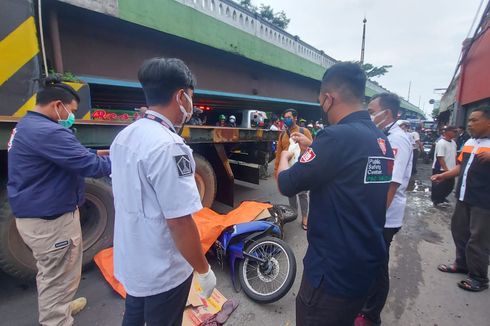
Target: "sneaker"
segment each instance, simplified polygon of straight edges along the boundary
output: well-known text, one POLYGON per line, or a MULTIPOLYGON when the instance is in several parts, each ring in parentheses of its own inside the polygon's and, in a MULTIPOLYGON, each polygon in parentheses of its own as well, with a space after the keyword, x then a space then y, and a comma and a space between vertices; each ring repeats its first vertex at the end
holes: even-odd
POLYGON ((354 326, 377 326, 381 325, 380 323, 376 323, 368 319, 365 315, 361 314, 359 314, 356 318, 354 324, 354 326))
POLYGON ((87 299, 85 297, 81 297, 72 301, 70 304, 71 315, 74 316, 84 309, 87 303, 87 299))

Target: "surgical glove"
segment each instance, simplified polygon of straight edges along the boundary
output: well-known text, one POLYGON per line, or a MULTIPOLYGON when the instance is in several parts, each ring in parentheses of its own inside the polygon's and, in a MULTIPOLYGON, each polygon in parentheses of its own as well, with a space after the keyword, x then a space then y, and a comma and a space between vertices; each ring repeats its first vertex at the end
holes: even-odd
POLYGON ((198 280, 201 287, 202 291, 199 295, 204 298, 208 298, 211 296, 216 285, 216 277, 210 266, 209 265, 209 269, 207 273, 203 274, 198 274, 198 280))

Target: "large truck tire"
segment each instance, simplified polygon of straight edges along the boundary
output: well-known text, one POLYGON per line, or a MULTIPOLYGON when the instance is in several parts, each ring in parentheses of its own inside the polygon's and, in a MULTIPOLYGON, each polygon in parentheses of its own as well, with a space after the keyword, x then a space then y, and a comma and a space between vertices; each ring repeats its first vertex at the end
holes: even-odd
POLYGON ((195 177, 201 200, 203 207, 211 207, 215 199, 217 190, 217 182, 216 175, 211 164, 202 156, 198 154, 194 153, 194 158, 196 165, 195 177))
MULTIPOLYGON (((91 263, 95 254, 101 250, 112 245, 114 225, 114 218, 115 212, 111 185, 108 179, 86 179, 86 200, 80 209, 80 220, 82 229, 83 249, 83 266, 86 267, 91 263)), ((8 202, 6 188, 2 187, 0 191, 0 268, 5 272, 17 278, 22 279, 29 280, 34 278, 37 272, 35 261, 29 248, 25 245, 16 228, 15 219, 10 209, 8 202)))

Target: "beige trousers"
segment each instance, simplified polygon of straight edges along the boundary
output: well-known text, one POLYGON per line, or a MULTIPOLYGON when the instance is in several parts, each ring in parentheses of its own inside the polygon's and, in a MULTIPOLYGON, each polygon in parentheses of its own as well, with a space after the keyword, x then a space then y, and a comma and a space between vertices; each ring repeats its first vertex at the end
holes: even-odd
POLYGON ((36 278, 38 294, 39 322, 42 326, 73 326, 73 317, 71 316, 70 305, 78 288, 81 277, 82 255, 82 240, 79 213, 78 209, 73 212, 67 213, 54 220, 45 220, 37 218, 19 218, 15 220, 19 233, 26 244, 32 251, 35 259, 38 271, 36 278))

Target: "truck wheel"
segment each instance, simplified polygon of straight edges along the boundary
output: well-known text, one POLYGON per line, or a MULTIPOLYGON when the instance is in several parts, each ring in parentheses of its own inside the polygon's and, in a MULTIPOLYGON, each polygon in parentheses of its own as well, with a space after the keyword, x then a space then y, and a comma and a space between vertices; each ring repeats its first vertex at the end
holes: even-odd
MULTIPOLYGON (((101 250, 108 247, 112 244, 114 224, 114 215, 115 213, 111 185, 104 179, 86 179, 86 201, 80 208, 80 220, 82 229, 83 249, 83 266, 85 267, 92 262, 94 255, 101 250)), ((25 245, 16 228, 15 219, 11 211, 8 203, 6 189, 1 189, 0 200, 0 267, 7 273, 19 279, 32 279, 36 275, 37 269, 30 249, 25 245)))
POLYGON ((199 192, 202 204, 205 207, 211 207, 215 199, 217 190, 217 181, 215 173, 211 164, 202 156, 198 154, 194 154, 194 158, 196 165, 195 178, 196 182, 199 192))

